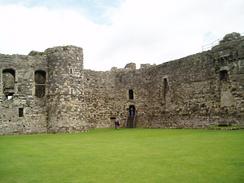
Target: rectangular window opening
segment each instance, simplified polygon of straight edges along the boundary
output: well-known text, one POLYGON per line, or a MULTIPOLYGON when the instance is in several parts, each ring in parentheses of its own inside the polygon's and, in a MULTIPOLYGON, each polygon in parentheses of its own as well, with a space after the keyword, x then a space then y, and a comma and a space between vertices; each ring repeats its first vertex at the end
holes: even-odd
POLYGON ((19 108, 19 117, 24 117, 24 108, 19 108))
POLYGON ((130 100, 134 100, 134 93, 132 89, 130 89, 129 92, 129 98, 130 100))

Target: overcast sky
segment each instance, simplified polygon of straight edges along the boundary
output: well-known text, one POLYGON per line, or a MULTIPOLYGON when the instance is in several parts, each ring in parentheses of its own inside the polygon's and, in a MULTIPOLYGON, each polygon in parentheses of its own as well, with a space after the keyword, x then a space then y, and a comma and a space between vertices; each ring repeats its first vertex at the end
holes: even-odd
POLYGON ((137 63, 138 67, 142 63, 158 64, 202 51, 202 46, 223 37, 226 33, 237 32, 244 33, 244 0, 66 0, 0 0, 0 53, 7 54, 28 54, 31 50, 42 51, 50 47, 68 45, 75 45, 84 48, 84 64, 86 69, 101 70, 108 70, 113 66, 123 68, 126 63, 133 62, 137 63))

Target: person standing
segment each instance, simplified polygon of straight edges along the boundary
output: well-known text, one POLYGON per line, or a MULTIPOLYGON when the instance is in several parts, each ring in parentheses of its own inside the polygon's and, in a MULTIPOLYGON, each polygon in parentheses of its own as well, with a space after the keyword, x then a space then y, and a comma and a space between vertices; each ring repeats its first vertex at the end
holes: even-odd
POLYGON ((117 117, 115 120, 115 129, 119 129, 120 125, 119 120, 117 117))

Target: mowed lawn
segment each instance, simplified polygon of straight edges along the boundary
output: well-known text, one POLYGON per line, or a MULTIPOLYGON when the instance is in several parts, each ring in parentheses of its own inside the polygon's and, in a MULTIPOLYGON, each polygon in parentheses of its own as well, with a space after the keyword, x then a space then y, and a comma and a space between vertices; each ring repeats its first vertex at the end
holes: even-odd
POLYGON ((3 183, 75 183, 91 183, 95 182, 102 183, 153 183, 155 182, 162 183, 244 183, 244 130, 226 131, 204 130, 172 129, 97 129, 86 133, 74 134, 45 134, 31 135, 9 136, 0 136, 0 182, 3 183))

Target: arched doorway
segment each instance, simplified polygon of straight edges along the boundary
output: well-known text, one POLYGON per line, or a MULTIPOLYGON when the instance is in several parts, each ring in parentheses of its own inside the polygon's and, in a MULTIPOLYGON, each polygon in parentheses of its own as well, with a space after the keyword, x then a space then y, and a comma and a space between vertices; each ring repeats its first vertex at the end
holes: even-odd
POLYGON ((136 126, 136 109, 134 105, 130 105, 128 109, 128 113, 127 124, 127 128, 135 128, 136 126))

